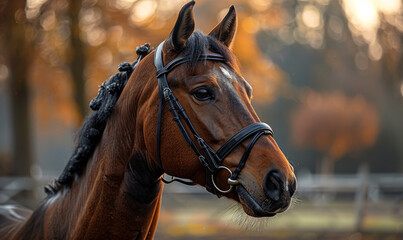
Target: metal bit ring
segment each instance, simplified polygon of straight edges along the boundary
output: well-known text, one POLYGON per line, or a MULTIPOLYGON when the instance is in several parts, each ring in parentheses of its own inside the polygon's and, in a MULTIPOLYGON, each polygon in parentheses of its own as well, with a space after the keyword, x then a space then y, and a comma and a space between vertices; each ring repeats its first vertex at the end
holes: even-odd
MULTIPOLYGON (((229 189, 225 190, 220 189, 216 184, 215 181, 214 174, 211 174, 211 178, 213 185, 216 189, 217 190, 221 193, 227 193, 231 191, 233 187, 233 185, 237 185, 236 184, 232 184, 229 182, 228 181, 229 187, 229 189)), ((232 175, 232 171, 228 168, 224 166, 219 166, 218 169, 222 169, 226 170, 230 173, 230 177, 232 175)), ((230 178, 227 179, 230 180, 230 178)))

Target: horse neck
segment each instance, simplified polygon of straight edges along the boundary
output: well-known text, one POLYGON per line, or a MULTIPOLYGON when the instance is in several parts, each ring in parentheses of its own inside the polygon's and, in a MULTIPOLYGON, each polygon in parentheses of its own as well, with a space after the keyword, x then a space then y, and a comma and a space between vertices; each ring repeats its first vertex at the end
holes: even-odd
MULTIPOLYGON (((161 174, 160 169, 151 167, 149 154, 144 149, 144 140, 134 137, 141 135, 141 129, 136 122, 137 102, 132 99, 136 96, 135 89, 123 92, 116 106, 113 114, 109 120, 102 138, 84 172, 72 185, 70 189, 63 189, 55 195, 45 200, 44 204, 46 213, 43 222, 46 227, 52 231, 50 238, 89 239, 152 239, 154 234, 158 218, 162 191, 162 184, 158 178, 161 174)), ((131 83, 133 89, 134 76, 132 76, 131 83)))
MULTIPOLYGON (((134 137, 137 129, 125 126, 124 108, 118 106, 105 131, 102 139, 82 179, 72 186, 72 191, 76 187, 75 194, 67 195, 67 206, 76 201, 74 208, 76 213, 71 216, 72 222, 76 222, 72 239, 113 239, 118 238, 127 239, 142 239, 154 233, 159 213, 160 201, 162 190, 162 186, 158 178, 158 173, 151 169, 148 163, 148 154, 132 146, 139 145, 134 137)), ((64 209, 72 209, 72 206, 66 207, 64 203, 60 205, 64 209)))

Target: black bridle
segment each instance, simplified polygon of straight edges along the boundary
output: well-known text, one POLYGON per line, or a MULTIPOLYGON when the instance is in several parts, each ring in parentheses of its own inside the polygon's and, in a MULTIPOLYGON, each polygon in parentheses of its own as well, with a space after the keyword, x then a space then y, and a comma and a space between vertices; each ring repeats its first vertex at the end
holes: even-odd
MULTIPOLYGON (((161 138, 161 128, 163 100, 165 101, 171 114, 186 142, 193 150, 196 154, 199 160, 206 170, 206 182, 205 186, 208 191, 220 196, 220 193, 226 193, 231 191, 233 186, 239 184, 237 179, 239 174, 244 166, 251 151, 254 145, 262 135, 272 135, 273 131, 269 125, 265 123, 259 122, 254 123, 242 129, 228 140, 224 144, 218 151, 214 151, 203 139, 197 132, 186 113, 186 112, 177 99, 170 88, 167 82, 167 74, 181 64, 191 61, 189 58, 182 56, 173 60, 164 67, 162 49, 164 41, 156 49, 154 57, 154 63, 157 69, 157 75, 159 91, 159 107, 157 133, 157 157, 161 168, 163 169, 160 152, 161 138), (222 165, 223 160, 239 145, 251 137, 252 137, 234 173, 228 168, 222 165), (215 183, 214 174, 221 169, 226 169, 231 175, 228 179, 229 188, 225 190, 220 189, 215 183), (188 131, 184 125, 188 126, 188 131)), ((225 58, 221 55, 216 53, 207 53, 200 58, 200 61, 208 60, 213 61, 225 62, 225 58)), ((164 182, 169 183, 175 180, 185 184, 189 184, 193 185, 194 183, 176 179, 169 181, 162 178, 164 182)))

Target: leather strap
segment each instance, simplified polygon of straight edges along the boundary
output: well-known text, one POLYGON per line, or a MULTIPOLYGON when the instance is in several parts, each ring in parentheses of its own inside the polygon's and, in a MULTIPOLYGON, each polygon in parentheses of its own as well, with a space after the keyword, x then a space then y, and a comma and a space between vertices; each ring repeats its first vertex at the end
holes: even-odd
POLYGON ((230 178, 232 180, 236 180, 240 172, 246 163, 246 161, 254 145, 261 136, 265 134, 265 132, 261 132, 263 131, 256 133, 252 140, 249 143, 238 165, 238 166, 230 178))
MULTIPOLYGON (((256 122, 244 128, 237 133, 224 143, 224 144, 217 152, 218 157, 222 160, 236 147, 248 138, 253 135, 259 132, 264 132, 271 135, 273 134, 273 131, 270 126, 265 123, 261 122, 256 122)), ((221 166, 221 161, 220 164, 221 166)))
MULTIPOLYGON (((220 197, 221 190, 214 186, 212 181, 213 175, 217 172, 226 156, 238 146, 243 143, 246 139, 252 137, 236 169, 232 174, 229 180, 235 181, 243 167, 245 166, 247 159, 255 143, 263 135, 274 134, 271 128, 268 124, 260 122, 254 123, 244 128, 237 133, 224 143, 222 147, 216 152, 201 138, 192 124, 184 109, 174 95, 167 82, 167 74, 178 66, 192 60, 183 56, 173 60, 164 67, 162 49, 164 41, 156 48, 154 59, 154 63, 157 69, 157 74, 159 93, 159 104, 157 134, 157 157, 161 168, 164 169, 162 163, 160 152, 161 140, 161 126, 163 106, 163 102, 165 101, 172 116, 186 142, 193 150, 196 154, 199 160, 206 170, 206 181, 205 186, 208 191, 213 193, 220 197), (187 128, 183 125, 186 124, 187 128), (187 131, 189 130, 191 134, 187 131)), ((201 56, 200 60, 220 61, 224 62, 225 58, 216 53, 209 53, 201 56)), ((194 185, 194 183, 178 179, 166 180, 162 178, 165 183, 169 183, 176 181, 189 185, 194 185)))

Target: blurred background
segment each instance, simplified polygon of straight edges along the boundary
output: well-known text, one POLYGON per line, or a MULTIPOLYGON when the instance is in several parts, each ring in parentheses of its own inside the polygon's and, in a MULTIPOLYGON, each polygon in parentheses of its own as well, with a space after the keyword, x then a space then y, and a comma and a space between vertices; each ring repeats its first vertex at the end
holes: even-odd
MULTIPOLYGON (((262 121, 269 123, 275 131, 275 139, 294 167, 299 183, 295 202, 290 210, 267 221, 243 220, 229 201, 212 196, 200 187, 187 187, 177 184, 165 186, 162 209, 156 239, 403 239, 403 5, 401 0, 197 0, 195 8, 196 27, 207 34, 223 17, 232 3, 237 9, 239 26, 233 50, 239 58, 244 76, 254 88, 253 104, 262 121)), ((185 0, 2 0, 0 7, 0 204, 13 203, 33 208, 44 198, 43 185, 59 175, 70 156, 75 135, 89 109, 88 102, 97 95, 98 86, 117 70, 118 63, 135 61, 135 47, 148 42, 154 47, 167 37, 185 0)))

